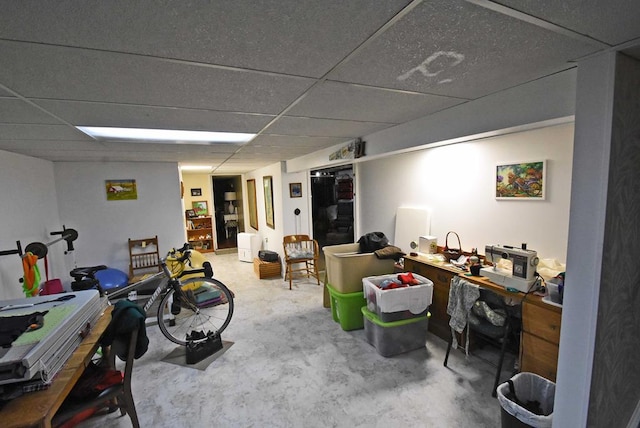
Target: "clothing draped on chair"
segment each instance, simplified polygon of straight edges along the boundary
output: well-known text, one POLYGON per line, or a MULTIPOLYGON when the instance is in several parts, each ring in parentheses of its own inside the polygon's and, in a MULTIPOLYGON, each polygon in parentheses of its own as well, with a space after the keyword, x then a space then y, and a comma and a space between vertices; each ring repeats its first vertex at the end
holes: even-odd
POLYGON ((122 416, 128 414, 134 428, 140 428, 131 389, 131 382, 134 359, 141 357, 147 350, 148 344, 144 317, 140 317, 141 308, 127 300, 120 300, 115 305, 111 321, 101 341, 103 351, 102 362, 97 365, 89 365, 95 373, 86 373, 82 376, 91 382, 95 380, 96 386, 87 383, 78 385, 78 390, 76 394, 71 393, 53 419, 53 426, 65 426, 70 421, 80 420, 90 416, 99 409, 107 408, 111 411, 119 408, 122 416), (105 366, 111 369, 103 371, 113 380, 115 369, 115 355, 126 362, 121 382, 106 381, 106 377, 95 372, 100 367, 105 366), (95 396, 82 392, 87 390, 96 392, 95 396))
MULTIPOLYGON (((447 308, 447 312, 451 317, 449 323, 451 329, 452 341, 452 345, 454 349, 458 347, 456 332, 461 334, 468 324, 470 310, 481 294, 478 286, 460 277, 456 276, 452 278, 450 285, 449 298, 447 308)), ((467 333, 466 338, 465 351, 468 355, 469 337, 467 333)))
POLYGON ((447 312, 450 316, 451 335, 444 360, 444 366, 447 366, 450 350, 458 347, 456 334, 461 333, 466 329, 465 355, 469 355, 469 338, 471 330, 479 338, 495 344, 500 347, 500 353, 492 393, 495 398, 496 390, 499 383, 507 342, 512 329, 512 316, 502 296, 488 289, 482 288, 460 277, 456 276, 451 280, 447 312))
POLYGON ((309 278, 311 277, 316 278, 317 284, 320 285, 318 269, 319 249, 318 242, 307 235, 289 235, 283 237, 283 243, 286 267, 285 274, 285 282, 288 278, 290 289, 292 288, 293 273, 299 273, 309 278))

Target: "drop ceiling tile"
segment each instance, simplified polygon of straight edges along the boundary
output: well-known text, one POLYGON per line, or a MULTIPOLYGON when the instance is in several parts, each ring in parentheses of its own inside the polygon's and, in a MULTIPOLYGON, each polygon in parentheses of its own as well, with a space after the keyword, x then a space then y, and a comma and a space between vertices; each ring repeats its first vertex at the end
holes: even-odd
POLYGON ((461 0, 433 0, 422 3, 348 61, 329 74, 329 79, 464 98, 473 99, 557 72, 568 67, 571 60, 600 49, 598 45, 587 44, 461 0))
POLYGON ((64 125, 51 125, 29 124, 0 124, 0 140, 34 140, 38 139, 55 140, 76 140, 80 141, 84 139, 90 140, 86 135, 70 126, 64 125))
POLYGON ((318 149, 334 145, 349 140, 349 138, 339 137, 307 137, 293 136, 271 135, 260 135, 254 138, 252 142, 243 147, 243 150, 250 148, 263 147, 276 149, 277 147, 290 148, 298 146, 301 147, 318 147, 318 149))
POLYGON ((92 150, 105 150, 105 146, 102 144, 94 141, 46 140, 0 140, 0 150, 5 150, 12 151, 20 149, 39 150, 49 150, 72 151, 77 150, 81 151, 92 150))
POLYGON ((169 106, 255 113, 278 114, 313 83, 312 79, 252 72, 238 72, 220 68, 165 61, 152 58, 60 47, 44 46, 0 41, 0 82, 26 97, 82 101, 91 101, 159 106, 169 106))
POLYGON ((598 1, 570 0, 557 1, 553 0, 536 1, 520 0, 494 0, 495 2, 555 24, 601 41, 610 45, 617 45, 640 37, 640 2, 632 0, 598 1))
POLYGON ((464 100, 439 96, 382 89, 358 85, 354 85, 336 82, 326 82, 315 87, 297 104, 287 112, 288 115, 361 121, 392 123, 397 124, 433 113, 464 102, 464 100))
MULTIPOLYGON (((46 100, 33 100, 39 105, 61 118, 74 125, 163 129, 175 129, 209 131, 258 133, 274 116, 270 115, 224 112, 208 110, 116 104, 85 102, 46 100)), ((3 104, 0 99, 0 113, 3 104)))
POLYGON ((83 47, 197 61, 308 76, 320 77, 405 6, 409 0, 377 0, 375 4, 367 0, 271 0, 258 2, 245 0, 207 2, 187 1, 160 4, 154 0, 123 0, 104 2, 96 1, 73 0, 57 3, 55 7, 42 7, 36 3, 4 1, 0 2, 0 38, 83 47))
POLYGON ((638 60, 640 60, 640 44, 638 45, 624 50, 623 53, 638 60))
POLYGON ((366 122, 298 117, 285 116, 280 118, 265 131, 271 134, 290 135, 317 136, 336 137, 356 137, 372 133, 386 128, 394 124, 371 122, 366 122))
POLYGON ((27 124, 31 123, 36 124, 60 124, 60 121, 27 102, 17 98, 0 98, 0 123, 13 124, 27 124))

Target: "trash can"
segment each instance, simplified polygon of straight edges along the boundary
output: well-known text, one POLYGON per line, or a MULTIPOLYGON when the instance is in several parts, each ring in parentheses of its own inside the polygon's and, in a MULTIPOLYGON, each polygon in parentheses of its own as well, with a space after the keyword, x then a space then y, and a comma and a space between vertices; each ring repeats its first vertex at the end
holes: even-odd
POLYGON ((523 372, 515 375, 508 381, 500 385, 497 390, 497 397, 501 407, 501 428, 507 428, 534 427, 539 428, 551 427, 554 403, 555 389, 555 383, 534 373, 523 372))

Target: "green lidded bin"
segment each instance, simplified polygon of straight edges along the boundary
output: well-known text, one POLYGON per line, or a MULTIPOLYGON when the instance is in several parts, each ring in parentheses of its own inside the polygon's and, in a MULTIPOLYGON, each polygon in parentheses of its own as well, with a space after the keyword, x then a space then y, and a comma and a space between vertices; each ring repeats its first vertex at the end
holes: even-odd
POLYGON ((339 293, 330 285, 326 285, 330 295, 330 303, 333 320, 339 323, 342 329, 346 331, 355 330, 364 328, 364 322, 363 315, 360 308, 367 303, 363 291, 351 293, 339 293))

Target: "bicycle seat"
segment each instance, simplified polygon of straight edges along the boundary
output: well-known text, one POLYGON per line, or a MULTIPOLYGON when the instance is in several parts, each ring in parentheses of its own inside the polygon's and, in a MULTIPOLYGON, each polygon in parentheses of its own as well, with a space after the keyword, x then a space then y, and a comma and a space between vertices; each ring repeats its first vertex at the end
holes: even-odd
POLYGON ((96 265, 98 266, 83 267, 79 267, 74 269, 70 271, 70 276, 77 280, 87 277, 91 278, 95 278, 95 272, 102 270, 107 269, 107 266, 103 265, 96 265))

